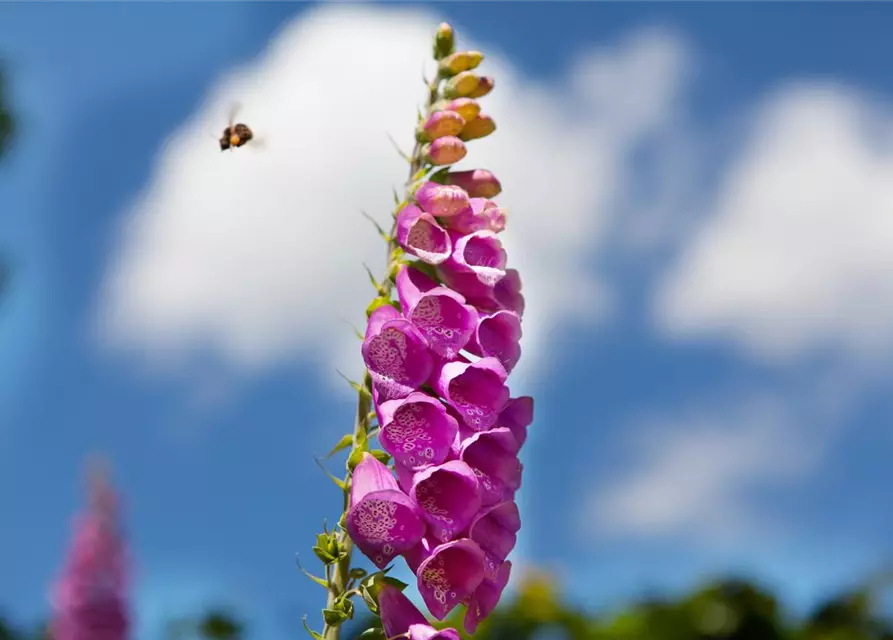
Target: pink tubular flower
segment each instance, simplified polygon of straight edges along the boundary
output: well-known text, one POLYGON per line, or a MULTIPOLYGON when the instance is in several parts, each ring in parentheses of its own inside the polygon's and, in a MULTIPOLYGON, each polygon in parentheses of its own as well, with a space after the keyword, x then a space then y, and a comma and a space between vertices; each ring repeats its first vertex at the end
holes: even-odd
MULTIPOLYGON (((371 308, 361 351, 372 383, 373 411, 361 403, 368 435, 377 426, 379 444, 394 462, 389 468, 365 450, 351 477, 349 509, 344 524, 355 544, 380 570, 401 555, 417 579, 417 588, 431 614, 441 621, 459 604, 467 606, 463 627, 470 634, 496 608, 512 574, 511 556, 522 524, 515 497, 522 484, 523 466, 519 457, 533 419, 533 398, 526 396, 511 397, 508 377, 521 359, 522 323, 525 306, 519 273, 509 265, 509 255, 500 235, 508 223, 507 213, 493 199, 503 190, 500 181, 487 169, 452 172, 445 167, 463 159, 477 139, 493 134, 497 126, 475 98, 487 95, 494 87, 494 79, 470 71, 480 60, 468 53, 453 54, 452 30, 443 26, 434 48, 442 69, 427 115, 421 117, 407 198, 396 213, 386 277, 371 308)), ((401 591, 386 583, 379 592, 379 608, 386 636, 415 640, 460 640, 455 629, 435 630, 401 591)))
POLYGON ((405 637, 409 640, 461 640, 458 632, 454 629, 446 629, 438 631, 432 627, 424 616, 412 603, 406 596, 395 587, 386 583, 382 586, 379 596, 380 615, 386 638, 405 637))
POLYGON ((397 217, 397 239, 401 246, 409 253, 416 256, 424 262, 434 265, 439 264, 448 259, 452 252, 452 243, 448 233, 437 222, 432 216, 413 205, 407 205, 400 210, 397 217))
POLYGON ((90 506, 76 523, 74 538, 52 600, 54 612, 51 628, 53 640, 124 640, 128 635, 130 625, 127 601, 127 562, 124 542, 118 524, 116 495, 104 476, 97 475, 90 484, 90 506))
POLYGON ((367 452, 354 471, 347 522, 347 528, 351 538, 361 550, 379 569, 383 569, 398 555, 414 547, 421 539, 425 531, 421 511, 415 503, 399 489, 397 482, 388 468, 367 452))

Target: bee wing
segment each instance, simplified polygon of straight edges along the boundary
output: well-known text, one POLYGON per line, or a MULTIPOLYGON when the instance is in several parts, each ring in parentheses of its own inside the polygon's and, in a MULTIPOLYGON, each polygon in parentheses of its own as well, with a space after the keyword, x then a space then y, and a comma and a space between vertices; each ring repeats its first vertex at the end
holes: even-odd
POLYGON ((258 136, 256 134, 246 146, 253 147, 258 150, 262 150, 268 148, 268 136, 264 135, 258 136))
POLYGON ((233 101, 230 106, 229 113, 227 121, 228 122, 228 126, 232 127, 238 114, 242 108, 242 104, 237 101, 233 101))

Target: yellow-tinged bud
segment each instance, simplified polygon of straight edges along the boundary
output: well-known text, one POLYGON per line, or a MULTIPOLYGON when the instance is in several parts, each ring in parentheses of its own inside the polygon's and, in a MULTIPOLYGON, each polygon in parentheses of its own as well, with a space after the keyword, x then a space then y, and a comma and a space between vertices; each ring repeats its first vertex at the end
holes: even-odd
POLYGON ((481 78, 470 71, 464 71, 454 76, 447 81, 444 87, 443 94, 448 99, 464 97, 471 97, 471 95, 479 85, 481 78))
POLYGON ((456 163, 463 159, 467 152, 465 145, 459 138, 451 136, 446 136, 435 140, 430 144, 426 150, 426 154, 431 164, 442 166, 456 163))
POLYGON ((488 94, 493 90, 495 82, 493 78, 488 76, 478 77, 478 83, 466 96, 472 98, 479 98, 488 94))
POLYGON ((445 110, 432 113, 419 129, 419 138, 424 141, 431 141, 444 136, 456 136, 464 127, 466 122, 462 116, 454 111, 449 111, 445 110))
POLYGON ((456 52, 443 59, 440 63, 440 70, 443 75, 448 76, 454 75, 462 72, 474 69, 480 64, 484 57, 482 53, 478 51, 468 51, 464 52, 456 52))
POLYGON ((434 41, 434 59, 440 60, 453 53, 454 49, 454 32, 452 27, 447 23, 441 23, 436 31, 434 41))
POLYGON ((493 133, 496 129, 495 121, 488 115, 481 113, 471 121, 467 122, 459 134, 460 139, 467 141, 483 138, 493 133))
POLYGON ((480 104, 469 98, 458 98, 452 100, 441 102, 438 108, 441 110, 454 112, 460 115, 466 123, 477 117, 481 110, 480 104))

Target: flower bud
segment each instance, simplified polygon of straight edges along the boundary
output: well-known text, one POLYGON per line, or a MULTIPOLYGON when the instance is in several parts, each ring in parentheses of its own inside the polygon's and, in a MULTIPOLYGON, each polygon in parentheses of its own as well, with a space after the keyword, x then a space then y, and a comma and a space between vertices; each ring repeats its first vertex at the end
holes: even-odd
POLYGON ((465 124, 459 135, 462 140, 467 141, 483 138, 493 133, 496 129, 495 121, 489 115, 479 114, 478 116, 465 124))
POLYGON ((483 76, 478 79, 479 81, 475 88, 465 95, 471 98, 480 98, 490 93, 494 87, 495 82, 493 78, 489 76, 483 76))
POLYGON ((458 137, 452 136, 447 136, 434 140, 428 148, 427 156, 431 163, 438 166, 453 164, 463 159, 467 152, 466 146, 458 137))
POLYGON ((476 101, 469 98, 457 98, 452 100, 439 103, 439 108, 446 111, 452 111, 458 113, 466 122, 470 122, 480 113, 481 109, 480 105, 476 101))
POLYGON ((465 190, 471 198, 477 197, 486 198, 492 198, 496 196, 501 192, 502 188, 500 183, 493 173, 484 169, 475 169, 475 170, 450 173, 446 175, 446 184, 455 185, 465 190))
POLYGON ((423 124, 419 133, 420 137, 425 141, 432 141, 445 136, 456 136, 462 130, 466 123, 465 119, 458 113, 453 111, 438 111, 431 114, 423 124))
POLYGON ((444 85, 443 96, 449 99, 463 97, 471 97, 471 93, 476 90, 481 80, 481 78, 470 71, 464 71, 454 76, 444 85))
POLYGON ((443 59, 440 63, 440 71, 442 75, 449 76, 455 75, 464 71, 468 71, 474 69, 480 64, 484 57, 482 53, 478 51, 469 51, 465 52, 457 52, 450 55, 443 59))
POLYGON ((436 31, 434 41, 434 59, 440 60, 453 53, 454 47, 454 32, 452 27, 447 23, 441 23, 436 31))

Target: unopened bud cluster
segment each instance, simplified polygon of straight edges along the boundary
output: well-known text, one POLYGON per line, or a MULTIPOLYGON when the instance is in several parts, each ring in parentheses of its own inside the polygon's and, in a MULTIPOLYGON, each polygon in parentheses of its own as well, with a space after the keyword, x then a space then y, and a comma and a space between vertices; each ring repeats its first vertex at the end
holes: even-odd
MULTIPOLYGON (((478 51, 455 52, 452 28, 442 24, 435 37, 434 51, 439 64, 439 99, 416 132, 423 147, 424 168, 446 167, 412 188, 411 198, 397 211, 395 233, 398 246, 392 272, 397 301, 384 296, 371 308, 361 351, 370 377, 380 445, 394 459, 393 471, 377 457, 365 452, 353 471, 346 528, 357 547, 381 570, 401 555, 415 574, 420 594, 433 616, 442 621, 459 603, 469 606, 463 624, 470 634, 496 606, 512 572, 509 557, 522 522, 514 498, 521 485, 522 466, 518 457, 533 418, 533 398, 511 396, 506 379, 519 360, 524 301, 518 272, 508 267, 508 257, 499 235, 506 228, 507 212, 493 200, 502 190, 496 177, 485 168, 451 173, 447 168, 467 156, 466 142, 489 136, 497 127, 476 100, 493 89, 493 79, 474 73, 484 56, 478 51)), ((428 638, 433 632, 423 617, 400 592, 385 586, 380 596, 380 612, 388 635, 408 634, 410 640, 428 638)))

